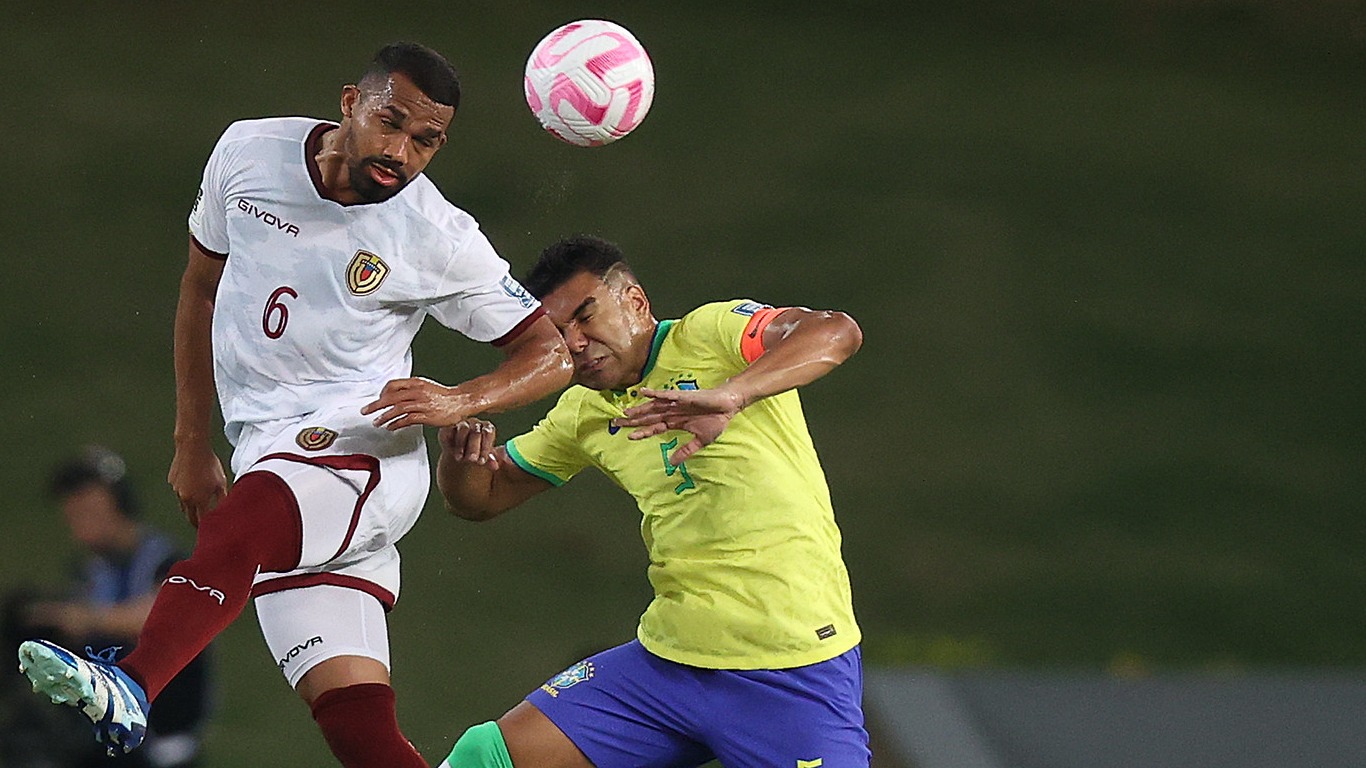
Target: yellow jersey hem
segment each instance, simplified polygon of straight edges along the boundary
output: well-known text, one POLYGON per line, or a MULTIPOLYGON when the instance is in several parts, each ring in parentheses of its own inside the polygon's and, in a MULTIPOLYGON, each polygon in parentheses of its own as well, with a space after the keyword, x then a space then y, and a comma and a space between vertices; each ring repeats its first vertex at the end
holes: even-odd
POLYGON ((732 670, 788 669, 811 665, 835 658, 858 646, 862 639, 861 632, 855 631, 851 637, 843 637, 842 642, 823 644, 804 653, 778 654, 759 654, 740 656, 719 656, 690 653, 659 643, 638 631, 637 637, 646 650, 662 659, 687 666, 706 669, 732 670))

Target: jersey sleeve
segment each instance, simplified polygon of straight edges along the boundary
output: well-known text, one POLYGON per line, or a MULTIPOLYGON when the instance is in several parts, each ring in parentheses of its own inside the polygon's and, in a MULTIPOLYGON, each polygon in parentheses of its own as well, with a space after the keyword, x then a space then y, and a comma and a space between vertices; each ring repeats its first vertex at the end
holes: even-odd
POLYGON ((509 440, 505 444, 509 458, 523 470, 556 486, 563 485, 591 463, 577 438, 577 416, 581 399, 576 392, 576 388, 572 388, 564 393, 553 409, 530 431, 509 440))
POLYGON ((219 139, 206 163, 194 204, 188 218, 189 233, 204 250, 213 255, 226 256, 230 250, 228 237, 226 208, 227 192, 227 182, 230 176, 229 167, 233 153, 233 129, 231 125, 219 139))
POLYGON ((683 340, 691 349, 691 354, 715 357, 737 370, 744 368, 764 353, 763 332, 771 321, 787 308, 778 308, 748 299, 734 299, 704 305, 687 314, 682 320, 683 340))
POLYGON ((445 290, 438 290, 439 298, 427 306, 427 312, 440 323, 476 341, 499 343, 508 340, 543 312, 538 301, 511 275, 508 263, 500 257, 483 233, 476 230, 466 237, 435 278, 445 290))

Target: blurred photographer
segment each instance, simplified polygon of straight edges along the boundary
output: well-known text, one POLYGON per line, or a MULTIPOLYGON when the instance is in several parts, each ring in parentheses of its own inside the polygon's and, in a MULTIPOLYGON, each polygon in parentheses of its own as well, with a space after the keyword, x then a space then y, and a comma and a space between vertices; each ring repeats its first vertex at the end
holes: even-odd
MULTIPOLYGON (((69 647, 123 655, 132 649, 168 569, 184 555, 169 537, 138 520, 139 507, 123 459, 107 449, 94 446, 57 466, 49 479, 49 491, 67 523, 76 550, 72 577, 62 590, 22 590, 6 598, 2 614, 4 641, 10 649, 32 636, 57 636, 69 647)), ((24 690, 23 677, 7 680, 0 715, 0 764, 8 768, 80 768, 110 765, 155 768, 187 768, 196 765, 200 749, 200 734, 209 705, 208 653, 202 654, 169 684, 150 716, 148 738, 142 751, 112 760, 88 738, 89 723, 74 710, 50 707, 26 693, 22 699, 8 695, 12 689, 24 690)))

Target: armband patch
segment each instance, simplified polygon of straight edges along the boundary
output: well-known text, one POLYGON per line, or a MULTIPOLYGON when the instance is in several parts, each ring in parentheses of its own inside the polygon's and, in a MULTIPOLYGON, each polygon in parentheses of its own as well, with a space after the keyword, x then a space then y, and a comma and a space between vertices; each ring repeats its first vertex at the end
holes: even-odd
POLYGON ((764 306, 755 312, 743 332, 740 343, 740 351, 742 356, 747 363, 752 363, 765 352, 763 334, 769 324, 786 309, 764 306))

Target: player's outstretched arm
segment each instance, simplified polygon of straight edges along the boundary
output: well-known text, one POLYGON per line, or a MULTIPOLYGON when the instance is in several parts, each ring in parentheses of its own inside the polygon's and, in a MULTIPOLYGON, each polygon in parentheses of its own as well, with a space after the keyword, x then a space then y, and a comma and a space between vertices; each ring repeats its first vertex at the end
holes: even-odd
POLYGON ((745 369, 715 388, 696 390, 662 390, 642 389, 641 394, 651 399, 647 403, 626 410, 623 417, 614 421, 615 425, 635 428, 629 438, 639 440, 673 429, 686 430, 694 435, 694 440, 677 449, 670 457, 671 464, 678 464, 717 438, 736 414, 753 402, 809 383, 827 374, 860 349, 863 333, 853 318, 843 312, 789 307, 776 316, 763 331, 763 353, 745 369))
POLYGON ((493 424, 477 419, 468 419, 439 431, 441 451, 437 467, 437 483, 450 513, 469 520, 480 521, 489 519, 552 487, 549 482, 525 472, 508 458, 505 449, 495 445, 496 430, 493 424))
POLYGON ((174 433, 175 454, 167 477, 190 524, 197 526, 200 515, 213 508, 226 492, 227 482, 221 463, 213 451, 211 441, 213 412, 215 401, 212 354, 211 327, 217 289, 224 267, 223 261, 206 255, 191 238, 187 266, 182 278, 174 325, 174 367, 176 386, 176 411, 174 433))
POLYGON ((532 402, 562 389, 569 384, 572 368, 570 357, 562 337, 549 318, 543 315, 502 349, 506 357, 493 371, 452 387, 447 387, 425 378, 409 378, 390 381, 381 392, 379 398, 361 409, 363 414, 377 414, 373 423, 393 430, 416 424, 446 427, 478 414, 501 412, 532 402))

